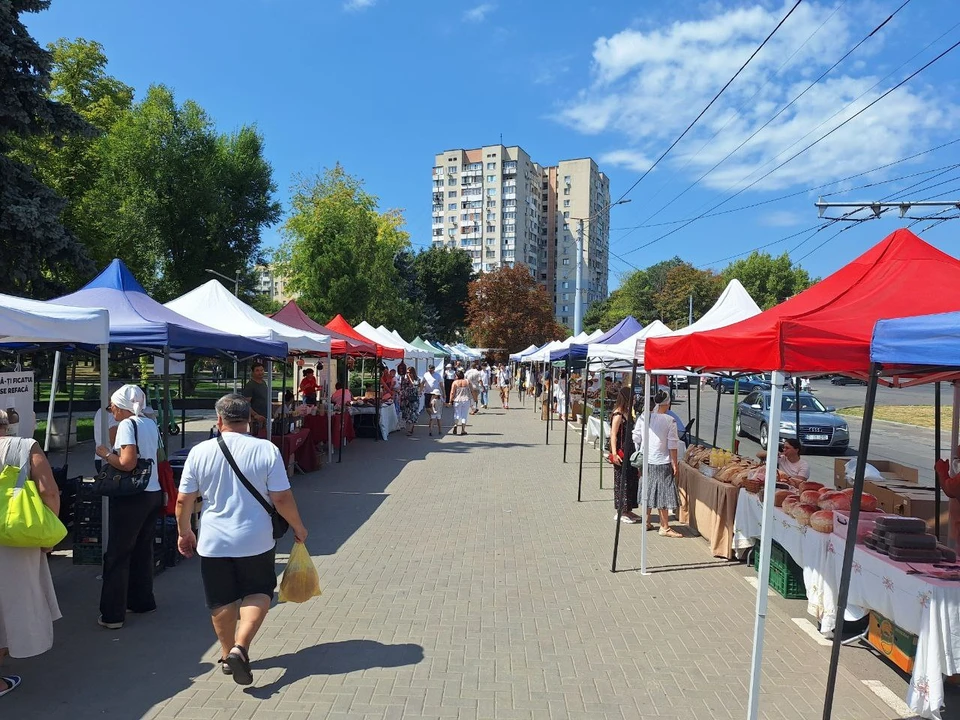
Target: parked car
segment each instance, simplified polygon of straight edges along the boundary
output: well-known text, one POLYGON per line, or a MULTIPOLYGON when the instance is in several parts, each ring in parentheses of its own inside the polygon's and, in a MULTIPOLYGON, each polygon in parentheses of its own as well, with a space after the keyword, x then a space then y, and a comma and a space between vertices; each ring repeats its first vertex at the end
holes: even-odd
POLYGON ((670 375, 670 387, 673 389, 686 389, 690 387, 690 377, 686 375, 670 375))
MULTIPOLYGON (((739 382, 739 392, 744 394, 749 393, 757 389, 770 389, 770 383, 761 376, 757 375, 755 376, 743 376, 736 378, 739 382)), ((719 384, 721 393, 730 394, 734 393, 734 385, 735 379, 727 376, 717 376, 710 378, 707 382, 710 387, 716 390, 719 384)))
MULTIPOLYGON (((846 421, 834 413, 834 408, 825 406, 810 393, 801 393, 799 397, 800 403, 800 441, 805 448, 826 448, 838 452, 844 452, 849 446, 849 430, 846 421)), ((768 443, 771 394, 768 389, 758 389, 751 393, 739 404, 736 431, 738 436, 751 436, 758 439, 762 447, 766 448, 768 443)), ((780 436, 786 438, 797 438, 796 415, 796 395, 786 392, 782 397, 780 436)))
POLYGON ((835 375, 831 380, 831 384, 840 386, 853 385, 859 385, 863 386, 868 385, 866 381, 861 379, 840 375, 835 375))

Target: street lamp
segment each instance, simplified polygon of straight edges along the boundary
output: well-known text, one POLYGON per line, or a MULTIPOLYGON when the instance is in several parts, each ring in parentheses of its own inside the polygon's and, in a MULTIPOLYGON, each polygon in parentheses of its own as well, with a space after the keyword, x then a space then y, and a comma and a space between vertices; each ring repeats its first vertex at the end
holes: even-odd
POLYGON ((236 272, 235 278, 231 278, 217 271, 212 269, 206 268, 205 271, 228 281, 234 283, 235 289, 234 293, 238 298, 238 291, 240 275, 241 274, 239 268, 236 272))
POLYGON ((613 207, 631 202, 631 199, 622 199, 608 205, 587 218, 576 218, 578 222, 577 239, 576 243, 577 253, 576 264, 574 326, 573 332, 575 336, 581 334, 582 316, 582 284, 583 260, 584 221, 590 222, 598 216, 608 211, 613 207))

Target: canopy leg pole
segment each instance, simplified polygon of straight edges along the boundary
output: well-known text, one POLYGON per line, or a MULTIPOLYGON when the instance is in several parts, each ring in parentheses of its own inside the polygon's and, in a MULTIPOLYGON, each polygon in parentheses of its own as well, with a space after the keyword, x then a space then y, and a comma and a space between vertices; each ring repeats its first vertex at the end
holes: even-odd
MULTIPOLYGON (((625 453, 621 466, 621 494, 620 501, 617 505, 617 513, 611 572, 615 574, 617 562, 620 535, 627 484, 624 474, 630 466, 630 456, 625 453)), ((631 376, 631 406, 627 416, 621 421, 626 423, 624 437, 632 436, 633 424, 633 415, 632 400, 635 394, 636 382, 636 377, 638 361, 634 358, 631 376)), ((614 490, 616 499, 616 479, 614 490)))
MULTIPOLYGON (((327 363, 327 389, 325 394, 327 409, 326 415, 327 423, 327 439, 328 461, 331 464, 333 459, 332 428, 332 415, 333 409, 332 400, 332 396, 334 389, 332 371, 332 364, 333 360, 332 351, 327 353, 328 362, 327 363)), ((341 434, 341 443, 343 439, 341 434)))
MULTIPOLYGON (((44 452, 49 453, 52 428, 52 418, 53 418, 61 358, 61 351, 57 350, 54 356, 54 363, 49 402, 48 404, 47 421, 44 446, 44 452)), ((106 412, 106 405, 103 405, 103 411, 106 412)), ((105 434, 101 438, 108 438, 105 434)), ((104 374, 101 368, 101 376, 104 374)), ((105 384, 103 390, 107 387, 105 384)))
POLYGON ((273 416, 272 407, 273 385, 273 361, 268 359, 267 368, 268 404, 266 409, 267 413, 266 423, 267 431, 267 439, 272 441, 273 433, 273 416))
MULTIPOLYGON (((99 345, 100 353, 100 389, 101 407, 100 436, 104 445, 109 446, 109 438, 107 410, 110 403, 109 382, 109 344, 99 345)), ((103 496, 101 505, 102 517, 101 546, 105 555, 108 548, 109 511, 109 498, 103 496)))
POLYGON ((581 426, 580 431, 580 448, 579 463, 578 484, 577 501, 581 502, 582 498, 583 466, 585 435, 587 423, 586 416, 586 412, 588 369, 588 361, 584 368, 582 387, 583 387, 583 406, 579 417, 581 426))
POLYGON ((169 346, 163 346, 163 397, 159 402, 163 424, 161 431, 162 444, 165 450, 168 446, 168 442, 169 430, 172 419, 170 411, 170 407, 165 405, 170 396, 170 361, 169 346))
POLYGON ((599 415, 599 439, 598 443, 600 460, 599 467, 599 487, 603 490, 604 441, 604 429, 605 405, 605 375, 603 363, 601 364, 600 402, 599 415))
POLYGON ((569 355, 565 362, 565 385, 564 392, 565 402, 564 425, 564 443, 563 462, 567 463, 568 432, 570 408, 570 362, 569 355))
MULTIPOLYGON (((836 620, 824 701, 823 720, 830 720, 831 716, 843 632, 844 616, 847 604, 851 573, 864 481, 865 467, 867 462, 879 374, 879 364, 871 363, 869 381, 861 430, 848 527, 842 563, 836 610, 836 620)), ((764 498, 773 497, 774 484, 768 482, 764 498)), ((768 458, 775 457, 774 453, 768 453, 768 458)))
POLYGON ((797 376, 794 380, 795 402, 795 420, 796 438, 798 445, 802 448, 802 443, 800 430, 801 412, 800 394, 801 390, 800 385, 800 378, 797 376))
POLYGON ((737 454, 737 437, 736 428, 738 416, 739 392, 739 380, 735 378, 733 393, 733 420, 731 432, 731 453, 737 454))
MULTIPOLYGON (((938 380, 934 386, 935 393, 934 394, 934 448, 935 462, 940 460, 941 454, 941 384, 938 380)), ((934 472, 935 484, 935 535, 940 539, 941 495, 941 485, 938 473, 934 472)))
POLYGON ((688 376, 687 389, 687 399, 688 417, 688 421, 687 425, 689 426, 693 419, 692 410, 693 412, 692 397, 692 392, 690 386, 689 378, 688 376))
MULTIPOLYGON (((748 707, 748 720, 757 720, 759 709, 759 695, 763 646, 768 601, 767 597, 772 543, 773 511, 779 455, 776 451, 769 451, 766 457, 763 510, 758 584, 757 589, 756 611, 748 707)), ((769 441, 768 447, 776 448, 779 443, 779 433, 783 391, 783 374, 776 370, 772 375, 769 441)), ((854 533, 850 538, 855 539, 854 533)))
POLYGON ((551 373, 551 378, 550 393, 544 395, 546 413, 547 411, 545 426, 546 424, 546 439, 545 444, 549 446, 549 434, 553 416, 552 397, 554 393, 555 385, 556 380, 551 373))
POLYGON ((186 429, 186 409, 184 401, 185 395, 184 376, 180 376, 178 385, 179 391, 179 396, 181 399, 181 449, 185 449, 186 429))
POLYGON ((75 351, 71 358, 71 374, 70 387, 68 397, 67 424, 67 430, 66 443, 63 466, 65 470, 68 464, 70 449, 70 428, 72 424, 73 404, 76 381, 76 371, 77 357, 75 351))
MULTIPOLYGON (((960 446, 960 384, 955 380, 952 384, 953 388, 953 399, 950 450, 949 455, 951 459, 951 470, 958 457, 958 446, 960 446)), ((958 538, 950 538, 950 533, 948 529, 948 544, 955 547, 958 542, 958 538)), ((954 501, 951 499, 948 503, 948 507, 954 501)))
POLYGON ((702 377, 697 375, 696 407, 696 443, 697 445, 701 444, 701 437, 699 434, 699 427, 702 421, 701 406, 701 401, 702 377))
POLYGON ((280 430, 281 440, 282 444, 284 436, 287 434, 287 420, 285 412, 286 408, 285 395, 286 397, 287 369, 287 360, 285 359, 282 370, 282 380, 280 418, 281 426, 280 430))
MULTIPOLYGON (((345 395, 345 391, 341 396, 340 423, 340 441, 338 444, 338 463, 342 462, 343 436, 344 429, 345 395)), ((345 380, 342 384, 342 390, 348 389, 349 385, 349 371, 347 367, 347 357, 344 353, 344 371, 343 376, 345 380)), ((375 420, 376 424, 375 437, 379 434, 379 414, 375 412, 375 420)), ((379 392, 379 378, 376 383, 375 398, 378 407, 379 400, 377 396, 379 392)), ((328 434, 328 440, 332 438, 328 434)))
POLYGON ((719 417, 722 392, 722 383, 718 383, 717 392, 716 407, 714 428, 713 437, 713 447, 717 447, 718 433, 719 417))
POLYGON ((238 362, 235 356, 234 358, 233 365, 233 392, 234 394, 238 393, 238 362))
MULTIPOLYGON (((646 449, 649 448, 650 422, 651 374, 645 370, 644 387, 642 441, 641 447, 643 451, 642 456, 642 473, 640 495, 641 523, 645 525, 649 522, 648 515, 650 509, 647 505, 647 497, 649 466, 649 454, 646 449)), ((641 531, 641 575, 648 575, 647 566, 647 531, 641 531)))

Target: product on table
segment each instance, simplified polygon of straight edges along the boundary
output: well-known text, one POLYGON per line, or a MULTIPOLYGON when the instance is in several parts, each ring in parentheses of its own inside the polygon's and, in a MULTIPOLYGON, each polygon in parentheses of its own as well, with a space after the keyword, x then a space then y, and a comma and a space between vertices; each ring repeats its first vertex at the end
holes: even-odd
POLYGON ((828 510, 842 510, 849 511, 851 506, 849 497, 842 493, 826 493, 819 498, 818 504, 821 509, 828 510))
POLYGON ((822 498, 825 494, 829 493, 838 492, 834 488, 830 488, 825 486, 821 487, 818 491, 819 494, 822 498))
POLYGON ((802 491, 818 490, 824 487, 822 483, 815 482, 811 481, 805 481, 800 484, 799 489, 802 491))
POLYGON ((818 511, 818 506, 802 502, 795 506, 792 512, 792 515, 799 525, 808 525, 812 514, 818 511))
POLYGON ((880 516, 876 521, 876 529, 879 531, 889 532, 924 533, 926 530, 926 523, 923 519, 888 515, 880 516))
POLYGON ((930 549, 924 549, 891 547, 887 553, 891 559, 901 562, 938 563, 941 559, 941 554, 936 548, 930 549))
POLYGON ((818 510, 810 515, 809 524, 815 531, 823 533, 832 533, 834 525, 834 515, 832 510, 818 510))
POLYGON ((936 548, 940 551, 943 562, 952 563, 957 563, 957 555, 956 551, 942 544, 938 544, 936 548))
POLYGON ((800 497, 802 503, 817 505, 819 498, 819 493, 815 490, 809 489, 801 492, 800 497))
POLYGON ((935 549, 937 546, 937 539, 934 535, 923 533, 902 533, 890 532, 885 534, 884 539, 889 547, 894 547, 908 549, 935 549))
POLYGON ((778 489, 775 493, 775 507, 781 507, 786 499, 790 497, 798 497, 792 491, 788 490, 778 489))
POLYGON ((793 509, 800 503, 800 499, 799 495, 791 494, 782 501, 781 508, 787 515, 792 515, 793 509))

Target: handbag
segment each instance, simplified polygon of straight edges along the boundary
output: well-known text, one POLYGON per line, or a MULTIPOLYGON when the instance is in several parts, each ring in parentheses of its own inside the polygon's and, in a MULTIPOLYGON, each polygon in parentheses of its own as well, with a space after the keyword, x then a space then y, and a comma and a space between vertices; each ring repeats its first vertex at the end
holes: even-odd
POLYGON ((55 546, 67 536, 67 529, 54 512, 44 504, 35 482, 28 479, 31 443, 22 443, 21 454, 26 450, 26 457, 21 459, 21 467, 6 465, 0 473, 0 545, 12 547, 29 548, 46 548, 55 546))
POLYGON ((277 512, 276 508, 265 499, 249 481, 240 470, 221 435, 217 435, 217 441, 224 456, 238 478, 247 490, 261 505, 270 517, 272 525, 272 534, 274 539, 281 539, 289 529, 289 523, 277 512))
POLYGON ((94 493, 108 497, 124 497, 138 494, 144 491, 150 482, 154 461, 140 457, 138 433, 138 422, 133 421, 135 442, 137 449, 137 464, 132 470, 126 471, 115 468, 107 462, 103 463, 99 472, 94 478, 91 489, 94 493))

